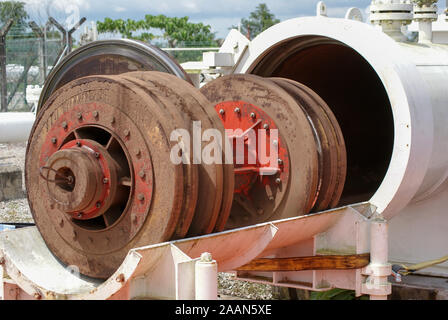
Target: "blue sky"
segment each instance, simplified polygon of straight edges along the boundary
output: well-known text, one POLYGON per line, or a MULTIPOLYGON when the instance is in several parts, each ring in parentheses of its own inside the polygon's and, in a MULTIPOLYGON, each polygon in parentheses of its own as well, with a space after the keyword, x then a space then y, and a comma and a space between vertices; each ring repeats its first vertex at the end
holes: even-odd
MULTIPOLYGON (((26 3, 32 19, 38 22, 45 22, 49 12, 60 21, 72 22, 77 16, 86 17, 88 21, 102 20, 106 17, 128 19, 142 19, 145 14, 163 14, 169 16, 189 16, 192 22, 201 22, 211 25, 218 37, 225 37, 230 26, 237 25, 242 17, 248 17, 250 12, 261 2, 265 2, 278 19, 284 20, 295 17, 314 15, 318 0, 198 0, 94 0, 20 0, 26 3)), ((355 6, 364 10, 369 6, 371 0, 326 0, 329 16, 343 17, 348 8, 355 6)), ((443 10, 445 6, 445 1, 439 1, 439 9, 443 10)))

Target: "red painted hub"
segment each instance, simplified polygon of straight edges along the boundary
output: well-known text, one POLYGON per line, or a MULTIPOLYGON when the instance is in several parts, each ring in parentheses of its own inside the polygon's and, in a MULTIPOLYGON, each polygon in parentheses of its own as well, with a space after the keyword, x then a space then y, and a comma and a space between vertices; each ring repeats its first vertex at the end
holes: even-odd
POLYGON ((64 144, 60 149, 51 156, 43 168, 48 169, 47 182, 47 187, 50 198, 56 202, 59 208, 75 219, 82 220, 92 219, 102 214, 109 206, 111 202, 110 198, 116 193, 117 168, 107 151, 98 143, 94 141, 85 139, 75 139, 64 144))
POLYGON ((78 226, 87 230, 95 230, 108 229, 119 220, 121 214, 133 208, 133 220, 131 234, 135 234, 143 223, 147 210, 151 204, 153 187, 153 174, 151 161, 144 161, 143 156, 149 154, 141 137, 133 127, 133 123, 124 123, 126 118, 120 118, 120 123, 113 115, 108 115, 104 105, 95 103, 76 106, 61 115, 52 125, 46 135, 45 141, 41 149, 39 165, 41 169, 41 176, 45 181, 47 194, 51 203, 51 208, 65 213, 76 225, 76 221, 85 221, 78 226), (105 225, 95 220, 101 216, 104 221, 105 225), (133 130, 132 144, 129 142, 133 130), (120 135, 114 134, 116 130, 120 131, 120 135), (129 196, 132 203, 128 203, 129 196), (123 124, 126 129, 122 129, 123 124))
POLYGON ((235 184, 234 193, 249 197, 250 191, 255 185, 262 185, 268 188, 272 185, 287 182, 289 171, 289 158, 288 151, 279 132, 279 130, 272 118, 267 115, 263 110, 249 103, 242 101, 226 101, 216 105, 215 110, 219 115, 223 123, 233 148, 233 160, 235 169, 235 184), (277 156, 275 156, 274 148, 277 148, 277 156))

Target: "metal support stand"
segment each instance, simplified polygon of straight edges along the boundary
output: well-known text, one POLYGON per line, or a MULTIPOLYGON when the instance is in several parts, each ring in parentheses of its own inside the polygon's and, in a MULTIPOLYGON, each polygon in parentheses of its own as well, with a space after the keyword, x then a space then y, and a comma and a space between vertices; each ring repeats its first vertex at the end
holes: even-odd
MULTIPOLYGON (((196 299, 217 299, 217 272, 234 272, 236 279, 315 291, 324 291, 334 288, 356 290, 356 295, 368 294, 373 299, 385 299, 391 291, 391 284, 386 280, 392 269, 387 262, 387 223, 375 214, 375 210, 368 203, 364 203, 304 216, 275 221, 199 237, 179 240, 132 249, 116 272, 106 282, 100 283, 76 275, 53 256, 35 227, 0 232, 0 257, 3 261, 3 268, 13 283, 7 283, 10 289, 21 288, 15 298, 54 299, 133 299, 145 298, 191 300, 196 299), (345 268, 327 267, 323 269, 315 268, 311 270, 294 271, 290 268, 278 268, 267 271, 247 271, 238 269, 257 259, 269 257, 282 258, 311 256, 321 261, 324 257, 330 259, 333 254, 364 256, 370 252, 371 256, 370 264, 363 268, 357 265, 345 268)), ((4 294, 14 299, 14 294, 4 294)))
POLYGON ((0 111, 5 112, 7 111, 7 89, 6 66, 6 36, 11 27, 13 23, 13 19, 10 19, 0 30, 0 68, 1 90, 1 98, 0 111))
POLYGON ((387 296, 391 294, 391 283, 388 282, 388 278, 392 273, 392 267, 390 263, 388 263, 388 226, 386 221, 380 216, 376 216, 370 224, 370 243, 371 262, 362 272, 367 278, 365 282, 362 286, 362 290, 364 294, 369 294, 371 300, 387 300, 387 296))
POLYGON ((217 279, 218 271, 217 262, 212 259, 212 255, 209 253, 202 253, 200 260, 196 261, 195 268, 195 300, 217 300, 217 279))

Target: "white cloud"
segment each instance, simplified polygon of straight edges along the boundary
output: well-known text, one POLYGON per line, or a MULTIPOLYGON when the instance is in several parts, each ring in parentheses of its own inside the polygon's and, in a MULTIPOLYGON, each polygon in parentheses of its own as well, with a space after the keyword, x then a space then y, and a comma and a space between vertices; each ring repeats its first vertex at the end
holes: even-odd
MULTIPOLYGON (((213 0, 128 0, 124 2, 120 0, 20 0, 27 3, 27 9, 34 9, 30 16, 40 23, 45 23, 48 15, 47 11, 56 16, 58 21, 67 19, 66 9, 75 6, 79 11, 81 17, 85 16, 89 20, 102 20, 106 17, 128 19, 142 19, 145 14, 163 14, 169 16, 189 16, 191 21, 209 23, 221 38, 227 34, 229 26, 237 23, 242 18, 248 17, 259 3, 266 3, 273 14, 282 20, 302 16, 315 15, 317 0, 213 0)), ((370 4, 372 0, 326 0, 329 16, 343 17, 347 9, 352 6, 364 9, 370 4)), ((439 1, 438 5, 441 11, 445 8, 445 1, 439 1)))
POLYGON ((115 12, 123 12, 127 11, 127 9, 123 7, 117 6, 115 6, 114 9, 115 12))

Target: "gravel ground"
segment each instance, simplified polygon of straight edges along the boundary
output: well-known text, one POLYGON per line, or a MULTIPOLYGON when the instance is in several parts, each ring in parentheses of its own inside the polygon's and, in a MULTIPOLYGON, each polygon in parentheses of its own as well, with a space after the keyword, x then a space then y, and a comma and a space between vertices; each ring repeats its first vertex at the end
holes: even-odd
MULTIPOLYGON (((273 286, 254 283, 232 279, 233 275, 229 273, 218 273, 218 292, 221 297, 225 299, 242 299, 265 300, 276 299, 276 290, 273 286)), ((0 202, 0 223, 34 223, 26 198, 0 202)), ((23 174, 24 170, 26 143, 15 143, 13 144, 0 144, 0 163, 5 164, 12 164, 20 167, 23 174)), ((25 192, 24 179, 23 179, 23 189, 25 192)))
POLYGON ((279 299, 280 291, 276 288, 274 286, 244 281, 238 280, 233 280, 233 274, 229 273, 218 273, 218 294, 223 295, 235 297, 243 299, 258 300, 268 300, 279 299))
MULTIPOLYGON (((19 199, 0 202, 0 223, 32 223, 33 221, 26 198, 19 199)), ((26 143, 13 143, 9 144, 0 144, 0 164, 6 164, 18 166, 22 171, 22 188, 25 194, 24 176, 23 176, 25 160, 26 147, 26 143)))

